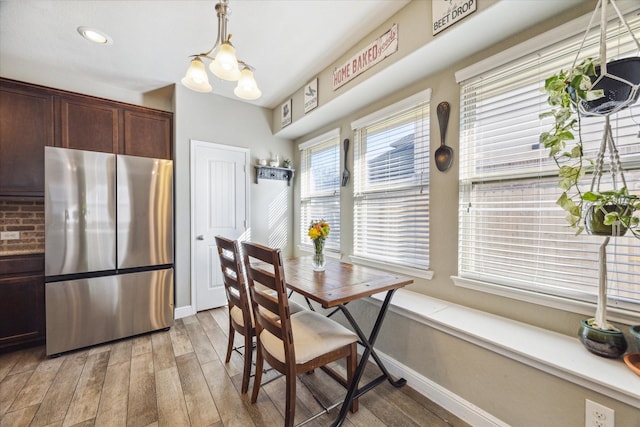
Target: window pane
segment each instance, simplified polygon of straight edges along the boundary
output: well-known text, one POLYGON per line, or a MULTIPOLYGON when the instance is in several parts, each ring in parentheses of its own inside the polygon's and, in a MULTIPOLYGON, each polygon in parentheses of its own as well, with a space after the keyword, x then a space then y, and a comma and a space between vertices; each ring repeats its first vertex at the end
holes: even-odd
POLYGON ((354 255, 399 265, 428 269, 429 265, 429 114, 428 104, 422 103, 356 130, 354 177, 354 255))
POLYGON ((331 250, 340 251, 340 237, 341 233, 340 220, 340 202, 339 197, 332 196, 322 197, 306 199, 301 202, 301 210, 302 214, 301 223, 301 243, 310 247, 313 243, 307 234, 309 225, 313 220, 325 219, 330 226, 330 233, 325 242, 325 248, 331 250))
POLYGON ((330 233, 325 244, 326 249, 340 251, 340 187, 341 174, 340 165, 340 151, 339 138, 336 137, 324 142, 319 143, 302 150, 301 191, 301 244, 311 246, 312 242, 307 233, 310 221, 324 219, 330 224, 330 233))
POLYGON ((416 268, 429 269, 429 233, 428 192, 410 191, 398 191, 379 194, 374 193, 370 195, 356 199, 354 207, 354 216, 360 220, 355 221, 354 238, 356 245, 355 254, 361 256, 375 259, 390 263, 416 268))

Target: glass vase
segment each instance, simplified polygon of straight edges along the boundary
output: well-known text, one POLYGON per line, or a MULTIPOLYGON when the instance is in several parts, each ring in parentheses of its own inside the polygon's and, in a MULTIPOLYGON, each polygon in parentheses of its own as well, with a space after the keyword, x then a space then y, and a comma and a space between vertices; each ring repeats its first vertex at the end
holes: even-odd
POLYGON ((312 261, 313 271, 318 271, 320 272, 325 270, 326 262, 324 252, 324 239, 319 238, 314 240, 314 246, 315 250, 312 257, 312 261))

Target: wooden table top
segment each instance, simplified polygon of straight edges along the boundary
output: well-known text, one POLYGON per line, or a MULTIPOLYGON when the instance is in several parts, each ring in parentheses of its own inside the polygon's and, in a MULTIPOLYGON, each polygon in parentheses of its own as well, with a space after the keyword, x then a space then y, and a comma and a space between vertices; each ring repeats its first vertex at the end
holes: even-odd
POLYGON ((393 273, 383 271, 370 267, 345 263, 335 259, 328 258, 324 272, 314 272, 312 267, 311 256, 285 259, 284 263, 285 277, 288 288, 321 304, 326 308, 337 306, 351 301, 378 293, 412 284, 414 279, 393 273))

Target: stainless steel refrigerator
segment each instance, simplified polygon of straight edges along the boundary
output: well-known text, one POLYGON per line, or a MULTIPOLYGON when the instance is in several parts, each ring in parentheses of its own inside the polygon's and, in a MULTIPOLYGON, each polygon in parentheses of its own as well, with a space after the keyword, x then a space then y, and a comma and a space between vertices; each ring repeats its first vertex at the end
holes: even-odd
POLYGON ((45 264, 46 352, 50 355, 172 326, 174 319, 173 228, 173 161, 52 147, 45 147, 45 264))

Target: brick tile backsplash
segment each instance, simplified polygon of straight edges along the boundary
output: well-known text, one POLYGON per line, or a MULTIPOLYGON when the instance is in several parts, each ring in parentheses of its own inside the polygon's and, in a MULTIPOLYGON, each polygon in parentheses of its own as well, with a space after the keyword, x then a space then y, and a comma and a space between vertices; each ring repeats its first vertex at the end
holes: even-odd
POLYGON ((45 223, 44 216, 44 201, 10 201, 0 200, 0 232, 12 231, 16 231, 20 232, 20 238, 16 240, 0 240, 0 256, 20 254, 37 253, 43 253, 45 245, 44 238, 45 223))

